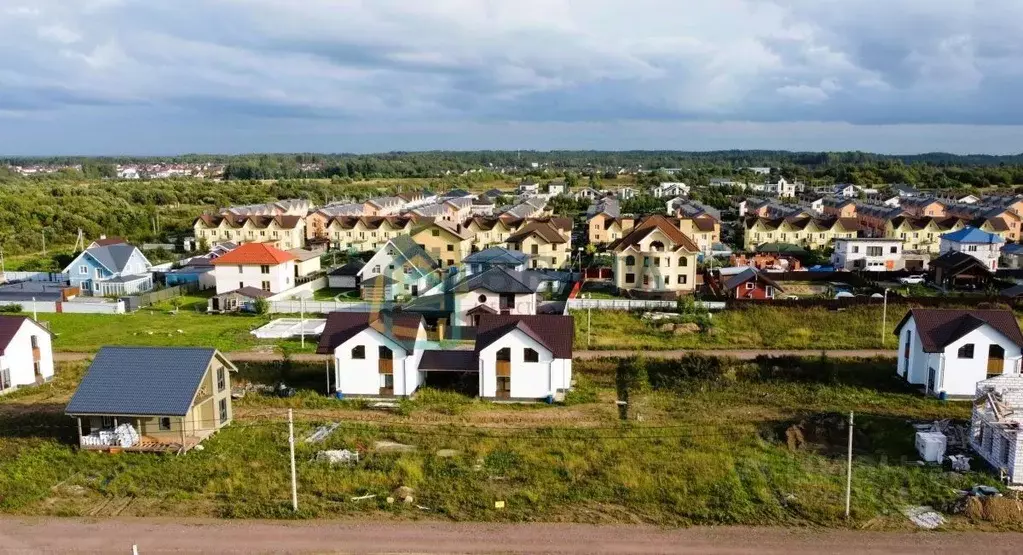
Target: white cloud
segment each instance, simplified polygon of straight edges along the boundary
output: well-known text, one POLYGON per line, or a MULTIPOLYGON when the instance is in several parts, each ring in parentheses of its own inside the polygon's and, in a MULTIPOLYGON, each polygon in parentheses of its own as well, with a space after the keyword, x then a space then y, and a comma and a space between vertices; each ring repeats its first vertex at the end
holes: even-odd
POLYGON ((82 38, 79 33, 61 24, 51 24, 40 27, 37 31, 38 36, 43 39, 63 44, 71 44, 77 42, 82 38))

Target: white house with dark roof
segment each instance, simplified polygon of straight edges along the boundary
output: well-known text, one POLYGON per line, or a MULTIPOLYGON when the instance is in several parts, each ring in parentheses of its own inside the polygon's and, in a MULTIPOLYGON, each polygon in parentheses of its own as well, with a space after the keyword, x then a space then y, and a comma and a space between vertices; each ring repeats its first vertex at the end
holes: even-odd
POLYGON ((418 296, 439 281, 438 272, 440 265, 424 248, 416 243, 407 235, 400 235, 387 241, 362 267, 357 274, 361 283, 365 283, 381 276, 390 282, 393 287, 389 300, 398 295, 418 296))
POLYGON ((978 382, 999 375, 1019 375, 1023 350, 1023 334, 1012 311, 1005 310, 914 308, 909 311, 896 327, 895 332, 899 339, 897 373, 909 383, 923 387, 925 393, 941 397, 969 398, 973 396, 978 382))
POLYGON ((483 316, 478 327, 474 348, 478 365, 480 397, 501 400, 532 400, 558 397, 571 388, 572 372, 572 345, 574 326, 572 316, 552 315, 517 316, 513 315, 488 315, 483 316))
POLYGON ((532 270, 514 270, 501 266, 493 266, 479 273, 469 274, 454 274, 419 298, 404 306, 404 310, 429 315, 430 319, 439 318, 447 321, 449 326, 478 326, 482 314, 498 314, 531 315, 536 314, 539 302, 538 293, 555 280, 543 272, 532 270))
POLYGON ((231 388, 231 373, 237 369, 216 349, 189 347, 108 347, 100 349, 68 404, 64 413, 75 419, 78 431, 79 444, 82 449, 109 450, 113 448, 135 451, 182 453, 190 449, 232 421, 231 388))
POLYGON ((51 332, 27 316, 5 316, 0 316, 0 394, 25 386, 40 384, 51 379, 54 374, 51 332))
POLYGON ((149 269, 153 266, 140 250, 134 246, 122 243, 96 245, 83 251, 68 265, 63 270, 72 286, 81 288, 83 293, 99 296, 116 295, 127 295, 143 293, 153 289, 153 279, 149 269))

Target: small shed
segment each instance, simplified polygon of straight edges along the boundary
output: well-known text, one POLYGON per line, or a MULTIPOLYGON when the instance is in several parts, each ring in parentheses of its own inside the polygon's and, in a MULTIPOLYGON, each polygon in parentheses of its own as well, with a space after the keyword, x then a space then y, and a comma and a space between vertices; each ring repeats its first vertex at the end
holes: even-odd
POLYGON ((320 271, 321 265, 320 253, 305 249, 299 248, 295 248, 286 252, 296 257, 295 264, 295 278, 305 277, 320 271))
POLYGON ((985 264, 976 258, 966 253, 958 251, 950 251, 933 260, 930 265, 934 273, 934 282, 943 288, 962 289, 974 289, 983 288, 994 281, 995 275, 985 264))
POLYGON ((266 299, 273 295, 271 292, 253 287, 247 286, 211 297, 208 303, 208 312, 223 313, 228 312, 251 311, 253 302, 257 299, 261 298, 266 299))
POLYGON ((334 269, 328 273, 328 287, 335 289, 355 289, 360 287, 360 280, 359 271, 365 266, 365 262, 357 258, 353 258, 344 265, 334 269))

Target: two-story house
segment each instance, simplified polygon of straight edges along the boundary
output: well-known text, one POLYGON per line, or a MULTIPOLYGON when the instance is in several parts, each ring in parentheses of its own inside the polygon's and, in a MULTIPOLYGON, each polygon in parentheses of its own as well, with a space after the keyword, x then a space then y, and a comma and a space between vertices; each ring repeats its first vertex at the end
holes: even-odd
POLYGON ((571 249, 571 227, 566 231, 550 218, 546 220, 530 220, 507 238, 508 248, 530 255, 530 268, 561 268, 570 265, 571 249))
POLYGON ((72 287, 79 287, 83 293, 98 296, 138 294, 153 290, 153 279, 149 269, 153 266, 140 250, 132 245, 118 243, 101 246, 95 246, 85 250, 63 269, 72 287))
POLYGON ((691 292, 696 288, 696 260, 699 248, 674 222, 662 215, 651 215, 644 218, 621 239, 608 246, 614 256, 613 263, 616 286, 620 289, 628 289, 679 294, 691 292))
POLYGON ((977 259, 987 268, 992 271, 996 270, 999 258, 1001 254, 1001 248, 1004 243, 1003 239, 998 235, 981 230, 977 228, 968 226, 953 232, 940 235, 940 254, 944 255, 950 252, 961 252, 969 255, 977 259))
POLYGON ((362 284, 383 275, 391 284, 390 294, 376 295, 383 300, 393 300, 394 296, 404 295, 417 296, 439 281, 438 271, 440 267, 439 263, 429 255, 423 247, 416 243, 407 235, 400 235, 387 241, 362 267, 356 275, 362 284))
POLYGON ((279 293, 295 286, 295 256, 265 243, 246 243, 213 260, 217 296, 245 288, 251 288, 273 294, 279 293))
POLYGON ((841 238, 834 241, 834 251, 831 258, 832 265, 839 270, 892 271, 902 270, 905 266, 902 253, 903 240, 887 238, 841 238))
POLYGON ((6 316, 0 316, 0 395, 25 386, 40 384, 51 379, 54 374, 51 333, 37 322, 26 316, 6 316))

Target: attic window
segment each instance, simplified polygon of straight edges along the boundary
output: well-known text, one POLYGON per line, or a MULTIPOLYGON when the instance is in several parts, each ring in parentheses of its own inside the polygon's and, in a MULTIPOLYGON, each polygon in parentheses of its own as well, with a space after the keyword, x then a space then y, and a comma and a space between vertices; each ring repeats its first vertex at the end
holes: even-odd
POLYGON ((959 359, 974 359, 974 344, 966 344, 958 349, 957 355, 959 359))
POLYGON ((359 345, 352 348, 351 353, 351 358, 357 360, 363 360, 366 358, 365 353, 365 346, 359 345))
POLYGON ((747 290, 751 290, 755 288, 755 283, 753 282, 746 282, 745 287, 747 290))
POLYGON ((435 229, 431 231, 432 236, 436 237, 439 236, 439 230, 435 229))
POLYGON ((537 351, 531 348, 525 348, 523 355, 524 362, 529 363, 534 363, 539 362, 539 356, 537 351))

